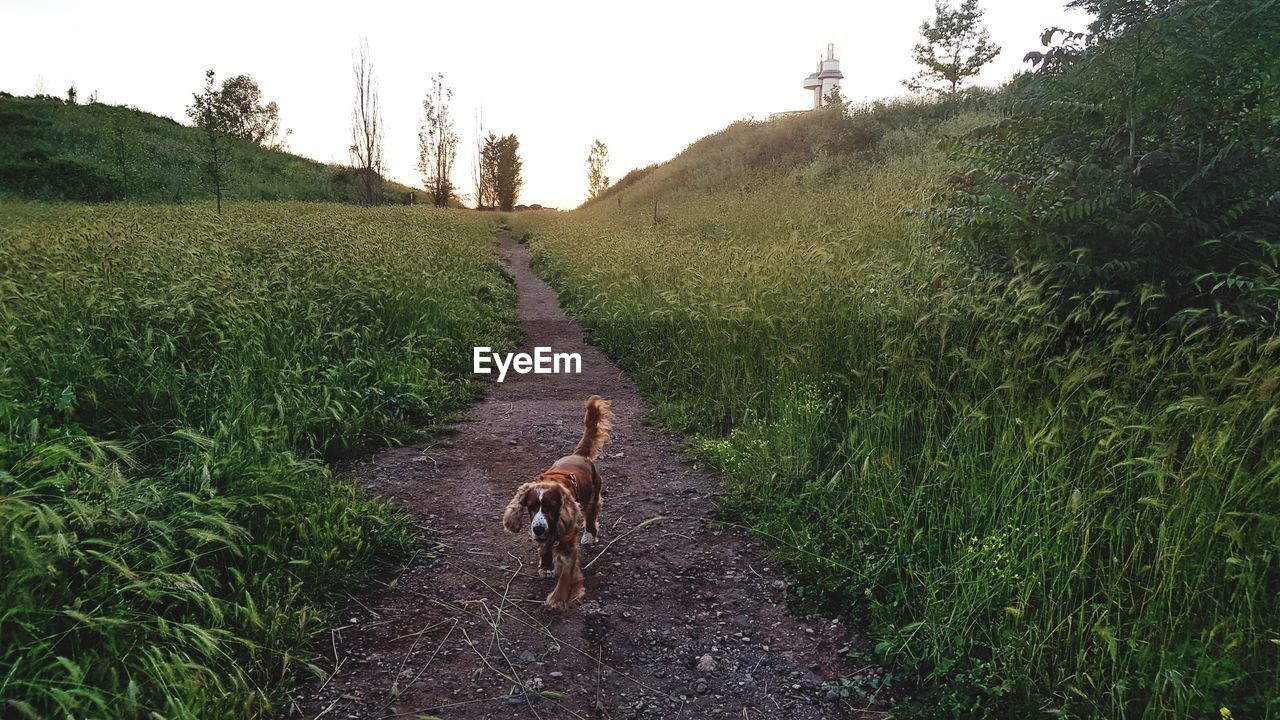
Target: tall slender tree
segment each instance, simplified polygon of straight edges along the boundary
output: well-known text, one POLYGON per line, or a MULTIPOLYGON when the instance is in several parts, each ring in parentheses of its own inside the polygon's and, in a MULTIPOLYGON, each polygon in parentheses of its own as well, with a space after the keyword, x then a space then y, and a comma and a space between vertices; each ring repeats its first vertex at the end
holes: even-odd
POLYGON ((475 153, 472 166, 472 173, 474 185, 474 198, 477 210, 491 209, 497 205, 493 197, 492 187, 484 171, 485 158, 484 151, 487 141, 483 120, 482 110, 477 109, 475 117, 475 136, 476 140, 475 153))
POLYGON ((587 160, 588 170, 589 198, 594 199, 610 185, 610 179, 605 173, 609 159, 609 154, 606 146, 601 140, 596 139, 591 148, 587 160))
POLYGON ((495 156, 495 193, 499 208, 504 211, 512 211, 517 201, 523 184, 522 171, 522 160, 519 155, 519 141, 513 133, 496 139, 494 150, 495 156))
POLYGON ((227 173, 231 157, 229 128, 226 116, 221 110, 221 94, 214 86, 214 71, 211 69, 206 72, 206 81, 204 91, 194 95, 193 103, 187 109, 187 114, 204 134, 204 155, 202 163, 202 173, 214 191, 217 211, 221 213, 221 203, 224 189, 227 183, 227 173))
POLYGON ((954 94, 966 80, 976 75, 1002 50, 991 42, 989 33, 981 23, 984 14, 975 0, 963 0, 958 8, 953 10, 944 0, 936 0, 934 21, 924 21, 920 28, 922 39, 913 49, 914 60, 921 66, 918 74, 903 83, 910 91, 943 94, 954 94))
POLYGON ((361 203, 367 205, 377 204, 381 197, 383 141, 383 135, 378 92, 367 42, 362 42, 353 63, 353 73, 356 89, 356 94, 352 115, 352 143, 350 150, 354 164, 361 181, 361 203))
POLYGON ((456 158, 459 136, 455 128, 451 112, 452 89, 445 87, 443 74, 438 73, 432 80, 432 89, 423 101, 424 121, 419 133, 419 170, 423 175, 426 186, 436 206, 447 206, 454 194, 454 187, 451 178, 456 158))
POLYGON ((479 150, 478 158, 477 207, 481 209, 494 209, 498 207, 499 168, 502 149, 501 138, 492 132, 488 132, 479 150))

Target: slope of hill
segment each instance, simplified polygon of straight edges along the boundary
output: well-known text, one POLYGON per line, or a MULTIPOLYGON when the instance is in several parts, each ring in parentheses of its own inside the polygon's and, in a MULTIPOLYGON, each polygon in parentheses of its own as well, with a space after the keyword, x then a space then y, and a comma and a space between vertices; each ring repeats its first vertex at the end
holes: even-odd
MULTIPOLYGON (((74 106, 52 97, 0 97, 0 198, 42 200, 174 202, 213 196, 201 175, 203 137, 197 129, 132 108, 94 103, 74 106)), ((244 141, 233 141, 226 200, 286 200, 356 202, 356 180, 351 169, 328 165, 244 141)), ((404 202, 415 189, 387 182, 385 199, 394 203, 404 202)))
MULTIPOLYGON (((909 717, 1218 717, 1274 717, 1278 709, 1277 626, 1277 493, 1280 345, 1271 337, 1147 325, 1125 310, 1100 303, 1064 314, 1056 288, 1032 274, 977 262, 934 223, 948 184, 967 180, 940 140, 970 136, 995 113, 968 99, 957 104, 905 103, 741 123, 695 143, 671 161, 631 174, 614 190, 570 214, 518 217, 540 268, 603 349, 641 384, 664 421, 686 433, 690 447, 732 478, 723 514, 770 538, 794 575, 797 597, 869 619, 881 657, 901 670, 910 699, 899 711, 909 717)), ((831 685, 833 693, 884 693, 884 679, 855 676, 831 685)))

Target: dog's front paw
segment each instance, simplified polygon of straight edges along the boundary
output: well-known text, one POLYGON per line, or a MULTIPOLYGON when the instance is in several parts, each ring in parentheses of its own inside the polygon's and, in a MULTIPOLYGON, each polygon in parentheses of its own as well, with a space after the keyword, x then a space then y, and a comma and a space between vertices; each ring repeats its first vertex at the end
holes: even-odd
POLYGON ((546 568, 539 568, 538 573, 539 577, 545 578, 554 577, 555 573, 554 569, 546 568))
POLYGON ((596 543, 596 537, 592 533, 588 532, 584 532, 580 539, 580 544, 585 545, 591 545, 596 543))
POLYGON ((548 610, 562 612, 570 610, 586 597, 585 589, 578 588, 566 597, 558 597, 555 591, 548 595, 545 601, 544 605, 548 610))

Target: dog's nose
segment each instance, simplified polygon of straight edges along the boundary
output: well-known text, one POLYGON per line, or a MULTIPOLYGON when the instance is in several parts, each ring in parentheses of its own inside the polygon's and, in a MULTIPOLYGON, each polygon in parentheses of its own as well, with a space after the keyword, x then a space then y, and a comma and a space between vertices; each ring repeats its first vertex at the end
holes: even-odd
POLYGON ((542 536, 545 530, 542 526, 533 526, 533 533, 537 536, 542 536))

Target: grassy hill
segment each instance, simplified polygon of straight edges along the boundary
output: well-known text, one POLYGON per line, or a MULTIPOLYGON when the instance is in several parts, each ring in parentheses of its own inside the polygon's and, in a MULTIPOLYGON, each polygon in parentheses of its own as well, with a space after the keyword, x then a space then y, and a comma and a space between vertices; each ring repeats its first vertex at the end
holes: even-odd
MULTIPOLYGON (((837 693, 909 695, 900 713, 910 717, 1276 717, 1279 709, 1277 570, 1280 370, 1275 335, 1226 332, 1207 325, 1154 326, 1124 306, 1081 303, 1043 275, 975 258, 945 224, 954 187, 970 181, 963 156, 943 149, 984 133, 1000 115, 992 98, 972 97, 945 103, 909 102, 740 123, 695 143, 675 159, 628 175, 612 191, 568 215, 518 217, 540 267, 605 351, 637 379, 664 421, 686 433, 690 447, 732 478, 723 516, 766 535, 794 573, 796 598, 870 618, 880 660, 897 668, 892 686, 858 675, 831 685, 837 693)), ((1021 174, 1008 195, 1025 203, 1021 174)))
MULTIPOLYGON (((213 197, 201 176, 202 136, 197 129, 137 109, 93 103, 73 106, 53 97, 0 97, 0 199, 171 202, 213 197)), ((356 202, 356 181, 350 169, 325 164, 244 141, 233 141, 229 185, 223 197, 232 200, 282 200, 356 202)), ((385 187, 388 202, 404 202, 415 189, 388 182, 385 187)))

